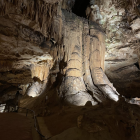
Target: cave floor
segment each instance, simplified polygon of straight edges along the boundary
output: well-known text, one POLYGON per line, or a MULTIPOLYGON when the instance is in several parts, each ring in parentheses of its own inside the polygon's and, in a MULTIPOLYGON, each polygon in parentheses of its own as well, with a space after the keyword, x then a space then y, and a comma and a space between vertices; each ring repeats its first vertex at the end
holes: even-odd
POLYGON ((85 106, 81 107, 77 107, 67 106, 65 107, 60 109, 59 107, 50 108, 52 109, 47 113, 45 115, 44 120, 46 124, 46 125, 50 131, 53 136, 61 133, 66 130, 70 128, 77 127, 77 120, 80 115, 82 115, 88 111, 96 107, 87 107, 85 106))
POLYGON ((0 139, 3 140, 32 140, 32 127, 31 122, 29 118, 26 118, 26 117, 16 113, 1 113, 0 116, 0 139))
POLYGON ((48 112, 45 113, 43 118, 45 122, 48 129, 52 135, 52 140, 65 140, 66 137, 70 137, 72 140, 71 136, 74 136, 73 139, 76 137, 78 139, 83 139, 85 140, 84 136, 89 137, 87 136, 92 136, 88 138, 85 139, 114 140, 119 140, 117 139, 124 140, 135 140, 140 138, 140 134, 138 133, 140 129, 139 120, 140 117, 139 112, 139 106, 135 105, 132 105, 125 102, 122 103, 120 102, 117 103, 110 103, 102 105, 102 104, 95 106, 92 107, 88 106, 78 107, 66 106, 62 108, 57 107, 49 108, 48 112), (134 114, 131 114, 131 110, 133 110, 134 114), (77 129, 77 125, 79 128, 81 129, 77 129), (87 132, 89 132, 87 134, 83 134, 87 132), (80 123, 80 128, 79 126, 80 123))

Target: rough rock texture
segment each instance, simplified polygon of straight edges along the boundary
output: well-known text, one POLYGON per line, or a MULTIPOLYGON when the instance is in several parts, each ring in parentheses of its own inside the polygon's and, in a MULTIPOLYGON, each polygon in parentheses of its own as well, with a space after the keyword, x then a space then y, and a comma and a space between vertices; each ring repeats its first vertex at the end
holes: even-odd
MULTIPOLYGON (((52 63, 52 58, 48 53, 46 50, 42 50, 40 46, 42 42, 46 41, 46 38, 39 32, 34 30, 33 27, 36 24, 32 24, 32 21, 27 18, 23 18, 25 17, 20 13, 19 14, 15 12, 15 14, 10 14, 3 16, 0 17, 0 44, 1 48, 0 57, 0 74, 1 92, 1 96, 7 92, 5 92, 9 87, 9 91, 14 90, 14 94, 16 94, 19 86, 19 89, 21 84, 23 88, 28 84, 33 83, 33 78, 36 77, 43 81, 48 77, 49 71, 49 70, 52 66, 53 62, 52 63)), ((13 4, 9 2, 11 5, 11 10, 13 5, 13 4)), ((5 3, 1 3, 7 6, 9 6, 5 3)), ((0 13, 4 12, 4 8, 2 12, 0 13)), ((27 91, 23 91, 24 93, 27 91)))
POLYGON ((81 1, 77 0, 67 0, 63 1, 62 7, 68 10, 73 12, 79 16, 85 17, 89 19, 90 21, 94 21, 102 26, 106 35, 106 46, 105 69, 106 73, 109 78, 115 85, 120 92, 122 94, 123 94, 128 97, 134 96, 140 96, 138 95, 139 87, 139 43, 140 43, 139 39, 140 7, 140 2, 137 0, 90 0, 85 2, 82 0, 81 1), (135 93, 132 96, 131 92, 135 93))
POLYGON ((139 47, 140 43, 139 39, 139 26, 140 12, 139 8, 140 2, 137 0, 127 0, 129 1, 123 0, 116 0, 118 1, 106 0, 108 1, 103 1, 99 4, 100 6, 100 12, 102 16, 102 25, 106 33, 106 49, 107 49, 105 57, 105 65, 106 73, 109 78, 114 84, 120 93, 128 97, 135 97, 139 96, 139 65, 139 47))
MULTIPOLYGON (((66 140, 64 139, 73 140, 86 140, 84 139, 93 140, 116 140, 120 139, 125 140, 138 140, 140 135, 139 133, 140 125, 139 119, 138 119, 140 115, 138 109, 139 111, 139 107, 134 105, 127 104, 126 102, 120 102, 116 104, 115 105, 111 103, 102 106, 98 106, 91 108, 85 107, 80 109, 76 108, 72 110, 73 109, 69 108, 65 109, 64 115, 57 115, 55 116, 60 116, 64 118, 69 115, 68 119, 72 118, 76 120, 75 113, 72 114, 74 115, 69 114, 73 111, 80 114, 82 114, 77 117, 77 123, 78 127, 71 126, 70 128, 57 135, 52 137, 51 140, 66 140)), ((46 119, 51 120, 51 116, 54 120, 54 114, 46 118, 46 119)), ((69 125, 64 120, 65 126, 69 125)))
POLYGON ((30 108, 36 111, 37 115, 50 117, 50 124, 53 129, 57 126, 56 121, 59 124, 71 117, 71 123, 77 123, 78 128, 72 128, 60 134, 50 139, 85 139, 116 140, 120 139, 127 140, 136 140, 140 139, 139 132, 139 106, 140 102, 139 98, 140 76, 140 70, 139 66, 140 62, 139 45, 140 31, 139 33, 140 23, 140 2, 136 0, 51 0, 1 0, 0 3, 0 103, 13 104, 18 104, 22 107, 30 108), (123 95, 125 101, 119 97, 117 90, 123 95), (19 102, 20 94, 23 98, 19 102), (69 111, 72 106, 72 111, 69 111), (58 121, 59 117, 61 121, 58 121), (60 108, 62 109, 59 113, 60 108), (78 117, 78 112, 80 116, 78 117))
POLYGON ((139 31, 140 25, 139 27, 140 19, 140 1, 136 0, 90 0, 85 2, 82 0, 81 1, 77 0, 67 0, 63 1, 62 7, 68 10, 73 12, 79 16, 85 17, 89 19, 90 21, 94 21, 98 23, 103 27, 104 31, 106 34, 106 44, 105 67, 105 72, 109 78, 115 86, 119 91, 122 94, 128 97, 134 97, 139 96, 139 47, 140 43, 139 38, 139 31))
MULTIPOLYGON (((98 102, 102 102, 106 97, 116 101, 118 101, 118 94, 116 90, 110 82, 104 73, 105 42, 105 35, 101 27, 96 23, 80 17, 65 10, 76 10, 77 6, 77 1, 45 1, 41 0, 33 1, 11 1, 3 0, 0 4, 1 9, 0 12, 0 33, 1 39, 0 44, 1 48, 1 72, 4 72, 0 78, 2 86, 12 85, 14 87, 20 88, 20 93, 25 94, 27 91, 27 94, 34 97, 40 95, 45 89, 45 88, 49 78, 52 86, 56 86, 60 98, 62 98, 66 102, 75 105, 85 105, 87 101, 91 101, 94 106, 98 102)), ((6 87, 1 90, 4 92, 6 87)), ((87 7, 82 7, 86 10, 87 7)), ((86 3, 86 6, 90 3, 86 3)), ((99 7, 97 13, 99 12, 99 7)))
MULTIPOLYGON (((139 25, 139 1, 120 1, 122 0, 114 1, 110 0, 104 1, 90 0, 86 2, 77 0, 51 0, 53 1, 46 0, 28 1, 24 0, 16 1, 17 0, 10 1, 4 0, 0 2, 0 45, 1 49, 0 54, 0 74, 1 98, 5 93, 9 94, 7 91, 12 89, 14 96, 19 89, 22 94, 26 93, 31 96, 39 96, 45 89, 49 81, 49 86, 56 88, 58 96, 68 103, 76 105, 85 105, 87 101, 91 101, 93 104, 104 101, 107 97, 118 102, 118 93, 111 82, 108 80, 110 79, 121 92, 126 90, 121 87, 139 87, 139 25), (104 68, 104 60, 106 62, 104 68), (109 77, 109 79, 107 78, 106 73, 109 77), (106 74, 104 72, 105 69, 106 74)), ((134 96, 128 93, 126 97, 138 96, 136 92, 134 96)))

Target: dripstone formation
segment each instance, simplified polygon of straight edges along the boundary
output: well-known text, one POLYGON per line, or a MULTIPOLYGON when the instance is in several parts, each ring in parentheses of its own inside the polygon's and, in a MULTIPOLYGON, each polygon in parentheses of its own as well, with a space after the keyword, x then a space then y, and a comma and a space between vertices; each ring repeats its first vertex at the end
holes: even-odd
MULTIPOLYGON (((57 86, 59 97, 64 99, 65 102, 74 105, 85 105, 87 101, 91 101, 93 105, 103 101, 107 98, 109 98, 115 101, 118 101, 118 93, 108 79, 104 72, 105 48, 105 34, 100 26, 96 22, 90 21, 84 18, 79 17, 72 13, 70 13, 64 9, 61 9, 61 4, 58 0, 53 2, 40 0, 36 1, 9 1, 3 0, 0 5, 1 9, 0 13, 1 15, 1 45, 2 49, 1 54, 1 70, 4 74, 7 79, 9 86, 15 86, 25 85, 25 86, 29 85, 26 91, 28 95, 35 97, 41 94, 47 83, 49 76, 52 86, 56 81, 58 75, 61 75, 61 80, 56 82, 60 83, 57 86), (19 71, 19 75, 17 77, 16 71, 19 71), (28 76, 26 71, 28 71, 28 76), (90 94, 88 93, 90 90, 90 94), (59 64, 64 63, 61 65, 59 64)), ((5 79, 1 75, 0 80, 5 79)), ((99 14, 97 10, 96 12, 97 16, 99 14)), ((6 85, 2 81, 2 85, 6 85)))
POLYGON ((140 99, 140 47, 140 0, 0 0, 0 113, 11 114, 7 110, 25 113, 25 108, 35 111, 35 117, 40 120, 38 126, 46 124, 47 128, 50 132, 46 131, 42 131, 45 127, 39 129, 41 134, 47 139, 54 140, 128 140, 140 140, 140 115, 139 111, 140 99))
MULTIPOLYGON (((103 1, 91 0, 86 2, 75 0, 8 0, 2 0, 0 3, 0 82, 1 90, 0 88, 2 102, 7 101, 9 97, 15 96, 18 90, 22 95, 27 94, 30 96, 35 97, 41 95, 47 88, 55 88, 57 92, 56 95, 66 103, 79 106, 84 105, 89 101, 94 105, 105 100, 110 99, 115 101, 119 101, 119 94, 113 85, 107 77, 105 73, 105 57, 107 39, 111 36, 109 36, 112 32, 108 30, 109 26, 108 26, 106 17, 102 12, 112 4, 115 8, 122 6, 120 0, 118 6, 116 1, 103 1), (11 95, 11 90, 14 93, 11 95)), ((112 80, 112 76, 111 69, 108 68, 109 64, 108 63, 106 72, 112 80)), ((139 5, 134 2, 133 7, 134 9, 139 5)), ((106 56, 110 56, 108 51, 106 56)), ((111 61, 108 57, 106 61, 111 61)), ((129 6, 125 5, 126 10, 129 6)))

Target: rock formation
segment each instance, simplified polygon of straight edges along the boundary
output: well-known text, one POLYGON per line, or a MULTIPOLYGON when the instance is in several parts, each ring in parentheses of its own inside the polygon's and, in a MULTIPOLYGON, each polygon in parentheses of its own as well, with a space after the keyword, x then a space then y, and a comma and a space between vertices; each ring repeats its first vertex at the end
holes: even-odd
POLYGON ((106 73, 109 78, 114 84, 117 89, 118 89, 119 93, 125 95, 126 97, 133 98, 138 96, 139 97, 139 48, 140 43, 139 40, 139 8, 140 2, 137 0, 127 0, 129 1, 123 0, 119 0, 115 1, 111 0, 106 0, 108 1, 101 1, 100 6, 100 12, 102 16, 102 26, 106 32, 106 46, 105 65, 105 69, 106 73))
POLYGON ((81 0, 81 5, 78 0, 51 0, 53 1, 46 0, 28 1, 22 0, 18 1, 14 0, 12 1, 2 0, 0 3, 0 40, 1 38, 0 44, 1 48, 0 55, 0 75, 1 93, 1 99, 5 93, 9 94, 8 89, 13 91, 14 96, 19 89, 22 94, 27 94, 31 96, 38 96, 43 92, 49 83, 49 86, 57 88, 58 96, 68 103, 76 105, 84 105, 87 101, 91 101, 93 105, 98 103, 96 102, 101 102, 109 98, 118 102, 118 93, 111 82, 109 80, 106 75, 106 73, 117 87, 121 87, 120 85, 123 81, 127 87, 134 85, 133 81, 138 80, 139 68, 139 53, 138 49, 139 41, 139 17, 139 2, 135 1, 129 1, 128 3, 124 1, 102 1, 93 0, 85 2, 81 0), (129 77, 128 80, 124 77, 129 77))
POLYGON ((85 105, 87 101, 91 101, 93 105, 98 103, 95 101, 102 102, 106 97, 118 102, 118 94, 116 90, 110 82, 104 72, 105 42, 105 35, 101 27, 96 23, 98 19, 99 7, 92 4, 91 9, 96 11, 94 15, 90 15, 97 19, 97 20, 92 19, 89 23, 87 19, 79 17, 72 13, 67 12, 65 9, 61 9, 65 3, 69 8, 68 3, 56 1, 45 1, 41 0, 33 1, 9 1, 3 0, 0 5, 1 9, 0 13, 1 15, 1 60, 1 67, 4 74, 0 77, 2 82, 5 76, 7 78, 6 83, 13 86, 17 86, 31 84, 27 89, 27 94, 34 97, 41 94, 43 89, 47 83, 49 77, 53 85, 56 81, 59 74, 61 79, 57 87, 60 97, 64 99, 65 102, 75 105, 85 105), (35 78, 39 79, 36 82, 35 78), (90 91, 90 94, 87 92, 90 91))
POLYGON ((92 21, 94 21, 101 25, 102 15, 100 13, 99 4, 98 6, 94 0, 90 0, 90 7, 87 7, 86 14, 87 18, 92 21))
MULTIPOLYGON (((140 47, 140 4, 139 0, 1 0, 0 3, 0 104, 13 105, 17 105, 35 110, 37 115, 42 116, 51 116, 48 120, 60 118, 62 120, 69 115, 73 119, 75 114, 77 123, 78 128, 70 129, 50 139, 65 139, 66 136, 73 139, 79 134, 84 140, 86 135, 89 139, 112 139, 116 140, 121 139, 139 140, 139 135, 137 130, 139 130, 139 114, 140 96, 139 92, 140 86, 140 47), (86 131, 90 132, 90 136, 86 131), (102 134, 100 138, 98 134, 102 134)), ((0 106, 2 113, 4 108, 0 106)))

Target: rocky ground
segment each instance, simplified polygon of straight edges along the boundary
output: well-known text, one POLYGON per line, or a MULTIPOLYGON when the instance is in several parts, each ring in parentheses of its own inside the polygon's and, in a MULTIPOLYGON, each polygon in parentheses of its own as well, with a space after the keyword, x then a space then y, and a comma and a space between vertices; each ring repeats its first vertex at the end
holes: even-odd
MULTIPOLYGON (((140 138, 139 134, 140 124, 139 118, 140 118, 139 110, 140 108, 138 105, 133 105, 128 103, 123 99, 125 98, 121 98, 119 102, 116 103, 112 101, 107 102, 103 102, 105 103, 94 106, 92 106, 90 102, 86 104, 87 105, 81 107, 71 106, 67 106, 59 102, 59 100, 53 97, 48 99, 51 99, 47 101, 41 100, 45 98, 40 96, 40 98, 31 98, 25 97, 22 101, 27 104, 22 105, 22 107, 26 106, 27 107, 35 110, 38 117, 39 116, 43 117, 49 130, 52 135, 52 140, 59 139, 74 139, 72 140, 79 139, 90 139, 88 140, 93 139, 105 140, 103 139, 112 140, 119 140, 117 139, 126 140, 139 140, 140 138), (53 99, 55 99, 55 103, 52 102, 53 99)), ((51 95, 54 91, 50 93, 51 95)))

